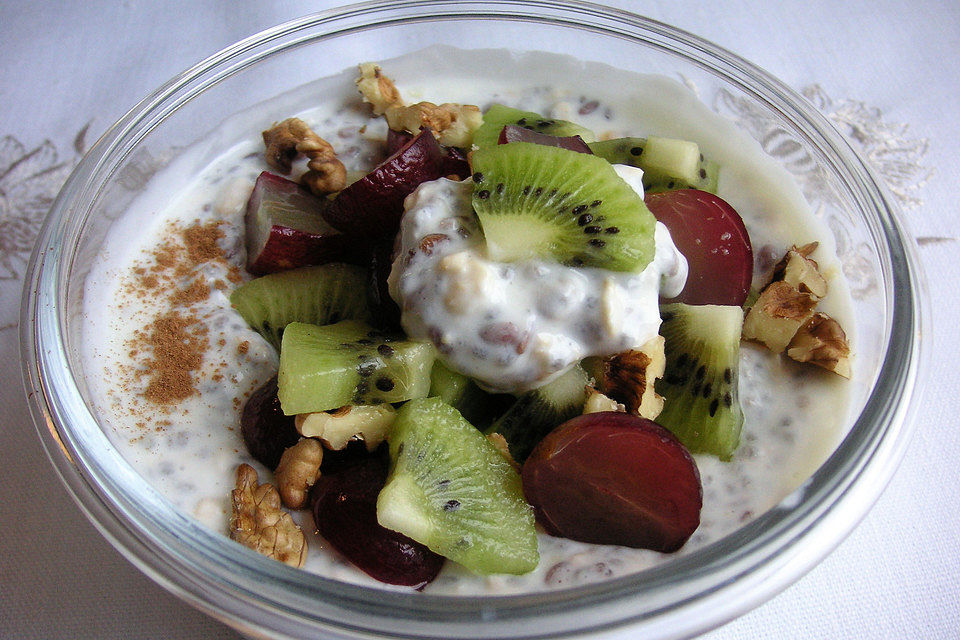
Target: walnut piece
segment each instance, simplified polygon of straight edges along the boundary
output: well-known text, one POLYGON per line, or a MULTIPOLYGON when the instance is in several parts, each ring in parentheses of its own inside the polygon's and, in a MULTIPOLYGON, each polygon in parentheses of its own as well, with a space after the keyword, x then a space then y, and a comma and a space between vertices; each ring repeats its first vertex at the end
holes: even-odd
POLYGON ((599 388, 603 393, 624 404, 629 412, 654 421, 663 409, 664 399, 655 393, 654 386, 655 380, 663 376, 665 368, 664 338, 658 335, 637 349, 628 351, 603 359, 597 380, 599 388))
POLYGON ((266 151, 266 161, 270 167, 284 174, 288 174, 292 169, 292 162, 301 155, 308 157, 307 167, 308 171, 301 176, 300 182, 314 194, 319 196, 341 191, 346 185, 347 175, 345 167, 337 158, 333 146, 313 132, 307 124, 298 118, 289 118, 276 124, 262 133, 266 151))
POLYGON ((286 449, 282 455, 274 474, 279 494, 285 506, 292 509, 303 509, 307 504, 309 490, 320 477, 320 469, 323 457, 323 447, 319 441, 311 438, 303 438, 296 444, 286 449))
POLYGON ((494 432, 487 435, 487 439, 497 450, 516 472, 520 472, 521 468, 519 464, 515 460, 510 453, 508 444, 505 438, 499 433, 494 432))
POLYGON ((281 509, 279 492, 270 484, 259 484, 257 472, 247 464, 241 464, 237 470, 236 488, 232 492, 232 516, 230 522, 230 538, 266 556, 295 567, 301 567, 306 557, 306 542, 303 534, 290 515, 281 509))
POLYGON ((439 105, 429 102, 421 102, 408 106, 402 98, 399 91, 391 79, 384 74, 379 66, 373 63, 364 63, 359 66, 360 76, 355 82, 364 101, 372 105, 374 115, 384 115, 391 130, 399 131, 404 130, 414 134, 418 133, 423 126, 429 128, 441 144, 446 146, 467 147, 471 144, 474 132, 479 128, 483 120, 481 111, 477 106, 445 103, 439 105))
POLYGON ((408 106, 389 106, 384 113, 389 127, 394 130, 405 130, 411 133, 418 133, 421 127, 428 127, 443 146, 468 147, 472 142, 474 133, 481 125, 483 121, 482 113, 477 106, 445 103, 439 105, 429 102, 421 102, 408 106))
POLYGON ((302 435, 309 438, 319 438, 328 449, 341 450, 346 447, 350 440, 359 439, 363 440, 368 450, 373 451, 384 441, 393 423, 396 413, 395 409, 389 404, 379 405, 348 405, 330 412, 320 412, 296 415, 295 426, 302 435))
POLYGON ((367 62, 359 65, 360 76, 356 81, 358 89, 364 101, 371 104, 375 115, 382 115, 390 106, 398 106, 402 107, 404 103, 398 90, 390 78, 383 74, 381 68, 374 63, 367 62))
POLYGON ((626 412, 626 407, 599 391, 591 385, 587 385, 586 390, 587 398, 583 410, 583 414, 611 411, 626 412))
POLYGON ((809 362, 849 379, 851 375, 849 358, 850 350, 845 333, 836 320, 823 313, 818 312, 813 315, 808 322, 804 324, 793 338, 787 348, 787 356, 800 362, 809 362))
POLYGON ((817 262, 807 257, 817 248, 818 243, 814 242, 800 247, 792 247, 775 267, 773 275, 773 281, 784 281, 802 293, 810 294, 818 300, 824 297, 827 293, 827 282, 821 274, 817 262))
POLYGON ((799 329, 812 317, 818 299, 809 293, 804 293, 784 281, 775 281, 765 288, 747 314, 744 321, 742 334, 745 339, 763 342, 773 353, 780 353, 785 349, 799 329))

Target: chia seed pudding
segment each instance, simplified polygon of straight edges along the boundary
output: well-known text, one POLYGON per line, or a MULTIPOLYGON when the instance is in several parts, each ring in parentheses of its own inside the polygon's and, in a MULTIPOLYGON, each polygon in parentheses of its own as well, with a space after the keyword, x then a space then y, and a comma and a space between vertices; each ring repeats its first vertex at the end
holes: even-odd
MULTIPOLYGON (((215 530, 227 533, 236 466, 250 463, 267 482, 271 474, 248 455, 240 436, 239 417, 245 398, 277 372, 278 354, 230 308, 229 292, 245 279, 244 209, 257 175, 266 168, 260 132, 273 122, 296 115, 332 144, 349 171, 367 171, 382 157, 387 127, 358 102, 352 69, 278 97, 275 102, 225 121, 216 138, 234 142, 214 159, 187 150, 152 178, 144 193, 114 225, 86 282, 83 337, 85 371, 101 424, 129 464, 167 500, 215 530), (193 344, 190 358, 171 361, 171 344, 193 344)), ((603 65, 550 54, 460 50, 437 46, 381 64, 408 98, 486 106, 494 102, 579 122, 601 136, 660 135, 692 140, 721 167, 718 193, 742 215, 758 257, 816 240, 820 242, 817 258, 831 291, 820 307, 840 321, 855 344, 849 292, 841 274, 830 233, 811 214, 790 177, 747 136, 713 113, 681 84, 664 76, 631 74, 603 65), (523 68, 522 75, 495 70, 523 68), (577 78, 576 83, 558 83, 557 78, 577 78)), ((821 464, 842 436, 847 421, 848 387, 839 377, 790 362, 755 345, 743 343, 740 358, 740 400, 745 418, 740 446, 729 463, 710 456, 696 456, 704 491, 700 528, 677 554, 582 543, 540 534, 540 566, 523 576, 476 576, 450 561, 426 591, 456 594, 494 594, 527 592, 581 584, 635 572, 700 548, 732 532, 786 498, 821 464)), ((294 514, 308 538, 309 553, 304 569, 334 579, 387 588, 353 567, 316 536, 308 511, 294 514)), ((537 307, 543 316, 558 315, 548 294, 537 307)), ((537 380, 558 371, 548 358, 537 380)), ((440 182, 430 190, 457 190, 460 185, 440 182)), ((770 273, 755 268, 755 286, 770 273)), ((677 265, 663 264, 660 271, 677 274, 677 265)), ((562 299, 562 277, 557 277, 556 293, 562 299)), ((498 379, 496 368, 485 375, 491 381, 498 379)), ((521 382, 503 383, 516 391, 521 382)))

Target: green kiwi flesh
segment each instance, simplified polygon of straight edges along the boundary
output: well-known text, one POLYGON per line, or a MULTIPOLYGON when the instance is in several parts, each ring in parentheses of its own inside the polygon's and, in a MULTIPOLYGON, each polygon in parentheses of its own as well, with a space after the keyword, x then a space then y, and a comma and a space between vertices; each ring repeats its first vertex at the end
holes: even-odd
POLYGON ((487 393, 468 377, 449 368, 438 359, 431 370, 431 383, 429 397, 439 397, 447 404, 458 410, 471 424, 480 429, 484 429, 514 402, 514 398, 508 394, 495 394, 487 393))
POLYGON ((256 278, 236 288, 230 296, 231 304, 251 327, 279 350, 284 327, 291 322, 299 322, 322 325, 335 323, 345 319, 366 320, 370 317, 366 293, 367 275, 365 270, 355 265, 331 263, 320 266, 304 267, 256 278))
POLYGON ((742 308, 737 306, 699 305, 695 306, 675 303, 661 306, 661 332, 665 340, 666 363, 664 376, 656 384, 656 391, 665 398, 664 408, 656 421, 674 433, 691 452, 712 454, 723 460, 730 460, 739 443, 743 417, 738 398, 738 363, 743 314, 742 308))
POLYGON ((540 441, 558 426, 570 419, 582 413, 586 398, 586 386, 589 382, 587 374, 579 365, 546 384, 520 395, 509 409, 487 429, 487 433, 500 433, 507 442, 511 456, 518 462, 522 464, 540 441))
POLYGON ((516 142, 475 151, 471 160, 474 181, 473 206, 479 218, 491 259, 506 262, 534 259, 560 262, 567 265, 603 268, 614 271, 639 272, 653 259, 655 251, 654 230, 656 221, 640 197, 615 171, 610 163, 598 156, 524 142, 516 142))
POLYGON ((361 322, 347 320, 324 326, 301 323, 288 324, 282 337, 278 378, 278 397, 285 415, 326 411, 348 405, 373 405, 425 397, 430 389, 430 373, 436 353, 430 344, 387 335, 361 322))
POLYGON ((690 188, 717 193, 719 166, 715 162, 705 159, 697 144, 690 141, 651 136, 647 138, 622 138, 590 143, 589 147, 594 154, 607 160, 613 164, 625 164, 637 167, 644 171, 642 182, 646 192, 652 192, 690 188))
POLYGON ((391 466, 387 481, 377 500, 378 521, 382 526, 399 532, 427 546, 432 550, 480 574, 522 574, 533 570, 539 562, 538 543, 532 510, 523 499, 520 476, 487 439, 455 410, 437 397, 407 402, 399 410, 388 438, 391 466))
POLYGON ((549 118, 534 112, 529 112, 516 109, 499 104, 492 104, 484 114, 483 123, 474 135, 473 144, 476 148, 487 148, 497 145, 501 131, 506 125, 517 125, 542 134, 564 137, 578 135, 586 142, 590 142, 596 139, 594 133, 588 129, 570 121, 549 118))

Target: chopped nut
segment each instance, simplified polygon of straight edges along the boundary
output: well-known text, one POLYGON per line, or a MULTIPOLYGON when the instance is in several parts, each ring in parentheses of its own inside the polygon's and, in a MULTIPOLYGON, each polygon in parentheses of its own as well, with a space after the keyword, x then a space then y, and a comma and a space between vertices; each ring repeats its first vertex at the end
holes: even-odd
POLYGON ((483 121, 482 113, 477 106, 446 103, 439 105, 428 102, 420 102, 409 106, 391 106, 386 109, 385 116, 389 127, 394 130, 405 130, 411 133, 418 133, 421 127, 429 128, 444 146, 466 147, 470 146, 475 132, 481 125, 483 121))
POLYGON ((487 438, 515 471, 520 472, 520 465, 515 460, 510 453, 508 444, 505 438, 499 433, 489 433, 487 438))
POLYGON ((583 409, 583 414, 602 412, 609 411, 625 412, 627 408, 622 404, 617 402, 599 391, 591 385, 586 386, 587 399, 583 409))
POLYGON ((801 327, 788 346, 787 355, 791 358, 800 362, 809 362, 849 379, 851 375, 849 359, 850 350, 845 333, 836 320, 823 313, 817 312, 801 327))
POLYGON ((323 457, 323 448, 320 442, 312 438, 303 438, 296 444, 286 449, 282 455, 274 474, 278 490, 284 505, 292 509, 302 509, 306 506, 309 490, 320 477, 320 468, 323 457))
POLYGON ((496 280, 492 270, 482 262, 475 259, 466 251, 461 251, 444 256, 438 263, 440 273, 447 282, 446 289, 443 298, 444 306, 452 313, 465 313, 491 293, 496 280))
POLYGON ((773 281, 784 281, 802 293, 807 293, 819 300, 827 294, 827 282, 820 273, 818 263, 808 257, 817 247, 818 243, 812 243, 799 247, 794 247, 788 251, 782 260, 776 265, 773 275, 773 281))
POLYGON ((349 405, 330 412, 321 412, 297 415, 295 421, 295 426, 302 435, 309 438, 319 438, 329 450, 342 450, 353 439, 363 440, 368 450, 373 451, 384 441, 395 417, 396 412, 390 404, 379 405, 349 405))
POLYGON ((266 556, 295 567, 301 567, 306 557, 306 545, 304 535, 288 513, 281 510, 279 492, 270 484, 259 484, 257 472, 249 465, 241 464, 237 470, 236 488, 232 492, 233 511, 230 523, 230 538, 266 556))
POLYGON ((301 154, 308 158, 307 171, 301 178, 301 183, 316 195, 324 195, 342 190, 346 185, 347 174, 344 165, 337 158, 332 146, 313 132, 306 123, 297 118, 289 118, 261 133, 266 147, 266 161, 270 167, 284 174, 288 174, 292 168, 292 162, 301 154))
POLYGON ((383 74, 381 68, 372 62, 359 65, 360 75, 356 82, 364 101, 371 104, 375 115, 384 115, 390 128, 396 131, 405 130, 416 135, 423 126, 429 128, 443 145, 450 146, 467 147, 471 144, 474 132, 481 126, 483 118, 480 109, 476 106, 445 103, 439 105, 429 102, 421 102, 408 106, 402 99, 398 90, 390 78, 383 74))
POLYGON ((625 405, 628 411, 652 420, 656 418, 663 409, 664 399, 655 393, 654 386, 655 380, 663 376, 665 368, 664 341, 663 336, 657 336, 635 350, 631 350, 606 358, 602 362, 598 377, 599 388, 606 394, 625 405))
POLYGON ((772 352, 779 353, 783 351, 802 325, 809 320, 818 300, 810 293, 803 293, 784 281, 776 281, 767 286, 761 293, 755 304, 750 309, 744 321, 742 336, 746 339, 763 342, 772 352))
POLYGON ((364 101, 372 105, 374 114, 380 116, 391 106, 401 106, 405 105, 396 87, 390 78, 383 74, 381 68, 373 62, 359 64, 360 77, 355 81, 364 101))

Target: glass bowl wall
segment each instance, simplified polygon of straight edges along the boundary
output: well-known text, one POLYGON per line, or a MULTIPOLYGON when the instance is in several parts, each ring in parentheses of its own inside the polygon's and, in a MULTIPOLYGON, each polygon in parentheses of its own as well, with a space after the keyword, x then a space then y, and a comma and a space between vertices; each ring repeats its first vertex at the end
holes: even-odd
POLYGON ((620 11, 577 2, 449 2, 425 1, 368 3, 317 14, 279 26, 238 43, 173 79, 138 105, 105 134, 74 171, 55 204, 41 234, 25 292, 21 326, 24 378, 40 436, 57 470, 85 513, 117 548, 154 579, 193 604, 249 634, 359 638, 506 638, 599 636, 631 624, 648 637, 679 637, 709 629, 745 611, 786 587, 828 553, 864 515, 891 475, 908 437, 906 416, 914 399, 919 357, 920 305, 917 265, 889 199, 875 177, 828 122, 798 95, 755 66, 718 47, 677 29, 620 11), (858 376, 853 383, 854 422, 830 459, 797 491, 765 515, 709 547, 642 573, 597 584, 530 595, 466 598, 376 590, 324 579, 291 569, 242 548, 177 511, 142 480, 109 443, 91 410, 80 359, 79 334, 84 279, 109 227, 151 176, 189 145, 213 158, 230 142, 210 135, 225 119, 316 79, 366 60, 392 58, 421 48, 430 42, 469 48, 522 48, 568 54, 634 71, 680 77, 725 115, 737 118, 761 145, 775 136, 793 146, 790 169, 834 237, 855 301, 858 376))

